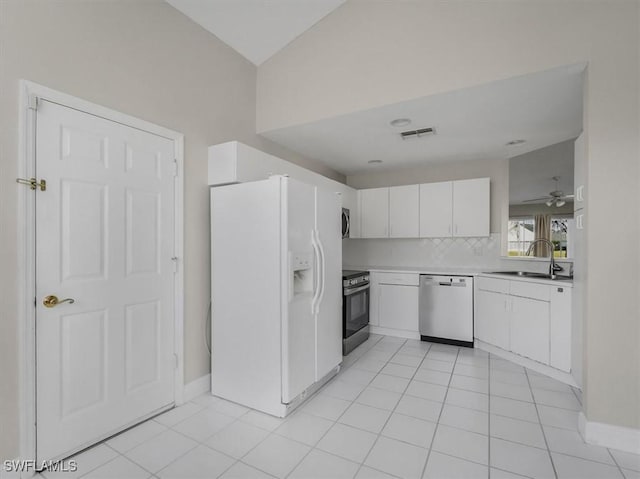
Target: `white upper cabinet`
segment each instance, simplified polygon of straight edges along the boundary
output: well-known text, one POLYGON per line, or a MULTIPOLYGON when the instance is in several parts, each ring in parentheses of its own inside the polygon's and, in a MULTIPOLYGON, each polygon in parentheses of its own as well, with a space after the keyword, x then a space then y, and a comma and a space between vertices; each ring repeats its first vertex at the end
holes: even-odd
POLYGON ((366 238, 385 238, 389 237, 389 188, 375 188, 371 189, 359 190, 360 200, 360 227, 361 237, 366 238))
POLYGON ((446 182, 431 183, 419 185, 419 233, 420 237, 448 237, 452 236, 452 229, 453 207, 452 200, 453 182, 448 181, 446 182))
POLYGON ((489 178, 474 179, 382 188, 358 190, 360 221, 360 238, 414 238, 475 237, 490 236, 490 182, 489 178))
POLYGON ((419 185, 396 186, 389 188, 389 237, 394 238, 415 238, 419 237, 419 185))
POLYGON ((476 179, 457 181, 453 181, 453 237, 485 237, 490 235, 490 182, 489 178, 480 178, 476 179))

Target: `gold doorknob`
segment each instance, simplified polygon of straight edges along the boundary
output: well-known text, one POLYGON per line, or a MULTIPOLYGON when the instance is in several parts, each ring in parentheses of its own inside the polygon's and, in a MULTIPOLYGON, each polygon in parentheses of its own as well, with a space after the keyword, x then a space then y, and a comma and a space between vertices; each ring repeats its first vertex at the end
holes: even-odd
POLYGON ((48 308, 52 308, 62 303, 69 302, 67 303, 72 304, 76 301, 75 300, 71 298, 67 298, 62 300, 60 300, 54 295, 48 295, 50 296, 46 296, 43 300, 43 305, 48 308))

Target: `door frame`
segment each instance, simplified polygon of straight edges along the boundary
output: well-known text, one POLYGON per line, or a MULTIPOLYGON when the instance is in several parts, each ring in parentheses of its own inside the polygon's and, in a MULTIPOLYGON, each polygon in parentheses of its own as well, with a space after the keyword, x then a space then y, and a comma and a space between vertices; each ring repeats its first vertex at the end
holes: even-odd
MULTIPOLYGON (((36 109, 38 100, 45 100, 163 137, 173 141, 177 172, 174 183, 174 255, 177 259, 177 272, 174 277, 174 351, 176 358, 176 366, 174 378, 174 401, 177 406, 184 402, 184 219, 183 215, 184 195, 184 135, 180 133, 26 80, 20 80, 19 119, 18 178, 35 178, 36 109)), ((18 245, 17 251, 18 267, 18 330, 19 352, 19 384, 20 458, 36 460, 36 331, 35 316, 36 310, 35 293, 35 197, 29 188, 19 188, 17 213, 18 245)))

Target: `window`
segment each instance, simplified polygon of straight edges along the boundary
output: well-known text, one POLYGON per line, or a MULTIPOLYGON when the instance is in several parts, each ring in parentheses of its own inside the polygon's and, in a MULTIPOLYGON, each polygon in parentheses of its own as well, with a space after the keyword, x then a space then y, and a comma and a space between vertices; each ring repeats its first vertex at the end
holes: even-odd
MULTIPOLYGON (((511 218, 508 223, 508 256, 525 256, 528 249, 531 243, 535 238, 535 222, 533 217, 511 218)), ((571 232, 574 227, 574 219, 560 216, 551 216, 551 240, 555 246, 554 256, 557 258, 565 258, 570 257, 571 251, 571 232)))

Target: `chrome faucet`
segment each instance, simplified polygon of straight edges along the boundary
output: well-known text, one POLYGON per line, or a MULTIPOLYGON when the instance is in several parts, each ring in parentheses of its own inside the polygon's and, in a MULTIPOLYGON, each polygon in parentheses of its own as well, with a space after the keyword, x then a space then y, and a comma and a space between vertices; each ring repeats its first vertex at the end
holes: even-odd
POLYGON ((540 242, 547 244, 550 250, 550 256, 549 275, 551 279, 555 279, 556 275, 555 274, 556 269, 554 255, 555 246, 554 243, 547 239, 539 238, 532 241, 526 253, 526 256, 529 256, 533 249, 536 244, 540 242))

